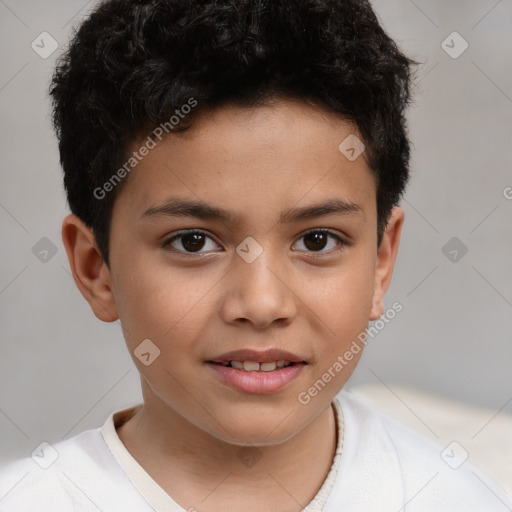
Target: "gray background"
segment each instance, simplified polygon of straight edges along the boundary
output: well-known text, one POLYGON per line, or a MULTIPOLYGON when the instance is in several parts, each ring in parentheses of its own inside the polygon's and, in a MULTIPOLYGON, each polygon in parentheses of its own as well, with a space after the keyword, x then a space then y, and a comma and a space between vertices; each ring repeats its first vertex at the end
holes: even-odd
MULTIPOLYGON (((512 0, 433 1, 381 0, 373 4, 385 28, 409 56, 421 62, 415 89, 415 103, 409 112, 410 132, 413 143, 412 180, 402 205, 407 215, 394 281, 387 296, 386 307, 399 300, 405 309, 370 342, 349 386, 379 382, 391 388, 405 385, 491 409, 490 415, 512 412, 511 332, 512 304, 511 228, 512 190, 511 156, 512 130, 512 75, 510 71, 510 50, 512 46, 512 0), (455 30, 470 44, 467 50, 455 60, 440 45, 455 30), (458 261, 452 262, 441 250, 452 237, 459 239, 458 261), (468 250, 460 259, 462 243, 468 250)), ((97 321, 73 282, 60 236, 61 220, 68 213, 46 91, 55 60, 73 29, 94 3, 81 0, 0 0, 0 42, 1 175, 0 206, 2 263, 0 273, 1 354, 0 359, 0 460, 27 455, 43 440, 53 442, 101 425, 110 412, 136 403, 141 399, 138 374, 126 349, 119 324, 97 321), (45 30, 61 44, 56 52, 44 60, 31 47, 31 42, 45 30), (34 247, 45 236, 55 245, 56 254, 41 262, 34 247)), ((460 41, 447 39, 454 52, 461 48, 460 41)))

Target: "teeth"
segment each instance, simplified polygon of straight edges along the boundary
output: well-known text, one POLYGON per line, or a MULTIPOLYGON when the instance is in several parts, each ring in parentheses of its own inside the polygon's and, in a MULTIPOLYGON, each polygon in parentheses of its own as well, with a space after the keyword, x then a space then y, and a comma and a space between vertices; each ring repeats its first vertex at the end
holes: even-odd
POLYGON ((252 361, 245 361, 244 360, 243 365, 244 370, 249 371, 258 371, 260 368, 260 363, 252 361))
POLYGON ((272 362, 260 363, 260 370, 264 372, 272 371, 276 369, 277 365, 275 361, 272 362))
POLYGON ((292 364, 290 361, 281 360, 275 361, 261 363, 253 361, 231 361, 228 363, 221 363, 225 366, 230 364, 233 368, 241 370, 250 371, 259 371, 268 372, 290 366, 292 364))

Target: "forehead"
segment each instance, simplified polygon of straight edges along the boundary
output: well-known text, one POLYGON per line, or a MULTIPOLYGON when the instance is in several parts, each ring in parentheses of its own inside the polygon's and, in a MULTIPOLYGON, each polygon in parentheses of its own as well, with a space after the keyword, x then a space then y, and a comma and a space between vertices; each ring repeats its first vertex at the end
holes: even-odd
MULTIPOLYGON (((170 197, 195 200, 221 207, 239 221, 257 212, 259 217, 289 210, 286 206, 302 206, 329 198, 351 204, 360 204, 364 214, 371 215, 376 203, 375 178, 367 163, 364 152, 353 161, 340 148, 348 137, 361 139, 354 125, 306 102, 291 100, 282 100, 254 108, 234 106, 225 106, 199 115, 188 131, 168 135, 137 164, 119 197, 120 208, 129 209, 141 216, 149 209, 165 204, 170 197)), ((130 149, 135 152, 140 141, 130 149)))

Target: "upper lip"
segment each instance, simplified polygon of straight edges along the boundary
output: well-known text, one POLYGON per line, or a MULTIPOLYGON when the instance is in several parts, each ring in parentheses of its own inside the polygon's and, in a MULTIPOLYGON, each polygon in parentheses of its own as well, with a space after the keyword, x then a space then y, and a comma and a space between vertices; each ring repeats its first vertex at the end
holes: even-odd
POLYGON ((263 363, 282 360, 296 363, 305 361, 304 359, 290 352, 275 348, 262 351, 247 349, 237 350, 225 353, 210 360, 210 362, 220 363, 234 361, 251 361, 263 363))

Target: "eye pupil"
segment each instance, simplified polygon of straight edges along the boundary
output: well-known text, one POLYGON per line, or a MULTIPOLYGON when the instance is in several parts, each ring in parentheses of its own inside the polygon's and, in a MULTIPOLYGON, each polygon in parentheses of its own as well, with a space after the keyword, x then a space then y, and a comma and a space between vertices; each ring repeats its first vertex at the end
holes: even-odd
POLYGON ((320 250, 324 248, 327 240, 327 234, 320 232, 312 232, 304 235, 304 245, 310 250, 320 250))
POLYGON ((197 233, 186 234, 181 236, 183 247, 188 251, 192 252, 196 250, 201 250, 204 246, 205 242, 204 238, 205 238, 203 234, 197 233))

